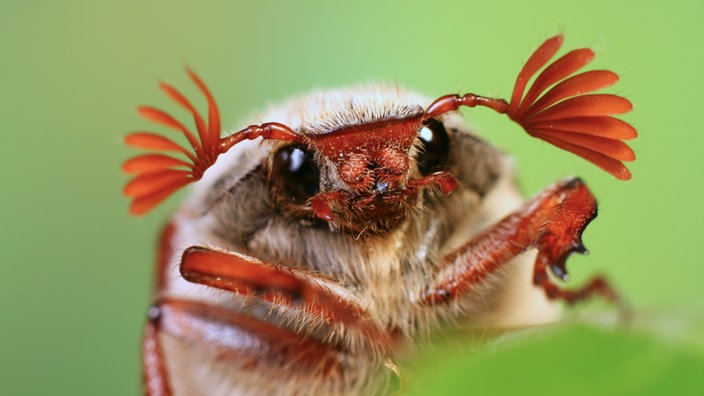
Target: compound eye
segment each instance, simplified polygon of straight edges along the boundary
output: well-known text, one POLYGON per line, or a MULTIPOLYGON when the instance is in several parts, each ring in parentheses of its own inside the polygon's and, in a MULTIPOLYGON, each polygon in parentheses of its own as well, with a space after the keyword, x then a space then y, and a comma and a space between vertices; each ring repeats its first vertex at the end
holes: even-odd
POLYGON ((280 191, 282 191, 291 202, 297 204, 304 204, 306 200, 314 195, 319 191, 320 177, 320 173, 312 154, 308 150, 301 146, 295 145, 290 145, 280 149, 274 154, 272 166, 271 179, 280 191))
POLYGON ((428 119, 424 124, 420 130, 418 135, 422 145, 420 152, 417 158, 418 168, 422 175, 426 176, 442 169, 447 163, 449 157, 450 145, 450 139, 444 125, 439 121, 435 119, 428 119))

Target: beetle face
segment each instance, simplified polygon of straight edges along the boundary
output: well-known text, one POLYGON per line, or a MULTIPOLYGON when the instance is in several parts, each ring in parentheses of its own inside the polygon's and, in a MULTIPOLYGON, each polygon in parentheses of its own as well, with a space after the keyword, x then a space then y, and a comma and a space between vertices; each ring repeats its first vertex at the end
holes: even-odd
POLYGON ((454 189, 455 179, 445 171, 450 150, 450 138, 442 123, 434 119, 422 121, 423 112, 419 106, 418 111, 405 117, 378 120, 368 123, 348 126, 321 134, 306 135, 310 147, 295 144, 282 147, 275 152, 269 166, 268 181, 272 187, 273 200, 288 214, 321 217, 329 223, 332 228, 346 232, 372 234, 387 231, 402 222, 417 206, 419 196, 426 190, 441 190, 447 194, 454 189), (305 209, 312 204, 314 213, 305 209), (323 209, 316 211, 316 204, 323 209))
MULTIPOLYGON (((478 196, 486 192, 500 175, 499 153, 471 134, 459 113, 453 112, 423 121, 423 106, 430 101, 396 87, 368 86, 343 90, 317 92, 284 104, 265 115, 271 119, 294 127, 302 141, 293 143, 264 141, 255 146, 246 144, 235 146, 216 163, 202 185, 203 211, 209 211, 212 203, 218 219, 225 218, 222 234, 231 234, 226 228, 246 229, 249 223, 260 223, 276 213, 298 227, 315 227, 364 238, 392 231, 407 223, 411 216, 429 216, 428 207, 450 205, 451 193, 458 187, 461 191, 478 196), (349 98, 355 98, 365 106, 350 106, 349 98), (368 115, 361 123, 360 114, 368 115)), ((459 210, 474 211, 474 207, 464 207, 459 210)))
MULTIPOLYGON (((267 140, 238 145, 222 155, 196 187, 195 197, 178 214, 176 218, 198 230, 197 241, 184 234, 187 243, 223 247, 230 251, 242 252, 270 262, 302 265, 318 273, 334 276, 353 289, 383 328, 392 329, 403 337, 425 331, 433 316, 424 309, 414 309, 408 291, 419 287, 421 274, 428 273, 438 258, 514 208, 519 201, 510 181, 511 173, 506 156, 472 133, 463 117, 455 111, 424 121, 420 109, 431 101, 400 89, 375 85, 338 90, 316 92, 283 104, 261 116, 292 127, 303 141, 283 142, 267 140), (404 273, 404 279, 395 288, 379 293, 391 273, 404 273), (316 201, 329 208, 331 216, 325 219, 316 212, 316 201), (366 105, 349 109, 348 98, 355 98, 366 105), (361 113, 379 115, 355 122, 361 113), (487 202, 484 197, 491 194, 497 202, 487 202), (385 101, 374 102, 380 95, 385 101)), ((491 299, 487 292, 481 299, 491 299)))

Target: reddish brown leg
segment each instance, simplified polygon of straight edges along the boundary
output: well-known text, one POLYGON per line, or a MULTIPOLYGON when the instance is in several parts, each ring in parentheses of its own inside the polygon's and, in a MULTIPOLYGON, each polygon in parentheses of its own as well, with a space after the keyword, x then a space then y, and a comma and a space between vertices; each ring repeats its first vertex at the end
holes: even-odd
POLYGON ((558 286, 548 280, 534 283, 544 289, 549 299, 560 299, 572 304, 586 299, 594 295, 600 295, 606 299, 613 302, 618 302, 619 298, 615 291, 603 277, 598 276, 593 278, 585 285, 577 289, 571 290, 560 289, 558 286))
MULTIPOLYGON (((159 332, 158 309, 151 307, 148 313, 148 318, 144 329, 142 343, 142 361, 143 381, 146 395, 151 396, 169 396, 172 394, 164 361, 163 351, 158 336, 159 332)), ((173 248, 172 241, 175 231, 174 225, 170 221, 162 231, 159 241, 159 249, 157 253, 154 294, 157 295, 164 289, 165 285, 166 274, 168 271, 168 264, 171 257, 173 248)))
POLYGON ((144 369, 146 393, 149 396, 165 396, 171 394, 159 338, 162 331, 198 348, 211 351, 216 359, 236 361, 244 367, 275 366, 298 367, 309 372, 325 375, 341 372, 342 351, 336 350, 331 346, 305 337, 254 318, 239 314, 227 308, 201 302, 177 299, 161 299, 151 309, 145 332, 144 353, 144 369))
MULTIPOLYGON (((303 363, 325 371, 338 370, 336 357, 339 352, 324 344, 307 339, 305 334, 297 334, 219 306, 184 300, 161 299, 150 311, 144 334, 143 345, 143 366, 146 394, 150 396, 171 394, 169 382, 158 334, 162 331, 203 348, 212 348, 217 357, 230 358, 246 364, 274 363, 283 356, 294 356, 303 363)), ((183 278, 189 281, 248 296, 277 305, 301 309, 327 323, 342 323, 363 332, 381 348, 388 348, 392 341, 390 336, 367 321, 362 309, 340 288, 331 282, 294 269, 263 262, 255 258, 236 253, 214 250, 201 247, 191 247, 184 252, 180 268, 183 278)), ((157 292, 163 288, 168 259, 171 255, 173 227, 169 226, 163 232, 158 260, 157 292)))
POLYGON ((339 323, 353 327, 365 333, 382 347, 387 347, 391 342, 389 335, 368 322, 362 309, 352 300, 352 296, 340 294, 344 291, 331 282, 296 269, 264 262, 256 258, 233 252, 219 251, 201 247, 189 247, 183 254, 181 265, 181 275, 188 281, 257 298, 283 306, 298 307, 328 323, 339 323))
POLYGON ((158 337, 159 331, 159 326, 158 309, 151 308, 149 313, 149 317, 144 330, 142 347, 143 379, 146 396, 169 396, 172 394, 167 375, 162 347, 158 337))
POLYGON ((517 211, 505 218, 492 228, 478 235, 464 246, 447 256, 444 260, 446 264, 438 273, 432 286, 428 288, 422 299, 427 303, 438 303, 451 300, 462 294, 506 263, 512 258, 529 248, 538 248, 539 254, 535 265, 534 282, 544 289, 549 298, 560 299, 573 303, 586 298, 593 294, 599 294, 611 300, 616 300, 616 294, 603 279, 597 278, 585 287, 576 291, 562 290, 550 281, 545 270, 549 267, 554 274, 564 280, 567 276, 565 260, 573 252, 586 252, 581 242, 581 234, 597 212, 595 199, 580 179, 572 179, 555 184, 527 202, 517 211))
POLYGON ((163 290, 166 284, 165 283, 169 262, 172 256, 173 249, 172 244, 172 240, 176 229, 173 223, 170 221, 162 231, 159 241, 159 249, 157 255, 157 261, 154 290, 156 294, 163 290))
MULTIPOLYGON (((555 230, 552 230, 545 233, 543 237, 537 241, 537 245, 543 247, 539 253, 534 266, 533 283, 538 286, 542 287, 545 291, 546 295, 549 299, 559 299, 571 304, 584 300, 594 295, 599 295, 612 302, 619 302, 619 297, 615 291, 603 277, 599 276, 593 278, 585 285, 577 289, 571 290, 560 289, 557 285, 552 282, 547 272, 547 268, 551 267, 553 272, 560 278, 564 280, 569 278, 565 269, 565 260, 572 250, 567 250, 562 253, 557 252, 550 248, 555 246, 551 238, 555 230)), ((586 249, 579 243, 572 249, 581 253, 586 253, 586 249)))

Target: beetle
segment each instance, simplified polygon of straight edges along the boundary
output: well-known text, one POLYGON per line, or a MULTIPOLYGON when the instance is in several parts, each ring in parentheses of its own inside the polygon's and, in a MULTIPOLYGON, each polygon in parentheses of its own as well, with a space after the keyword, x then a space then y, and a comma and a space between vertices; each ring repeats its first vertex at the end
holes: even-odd
POLYGON ((400 375, 398 357, 413 350, 420 340, 453 323, 458 326, 502 326, 536 324, 556 319, 555 299, 575 303, 596 294, 614 302, 620 298, 604 278, 596 277, 579 289, 563 289, 556 281, 568 279, 565 261, 572 252, 586 253, 580 235, 598 211, 595 199, 581 178, 561 180, 523 203, 515 185, 508 156, 476 136, 458 111, 462 107, 489 107, 521 125, 528 134, 580 156, 623 181, 632 177, 624 163, 636 157, 624 140, 636 138, 636 129, 612 115, 629 112, 633 105, 621 96, 593 92, 616 83, 618 75, 605 69, 576 73, 595 57, 591 49, 575 49, 546 66, 563 44, 561 34, 545 41, 528 60, 518 75, 510 101, 471 94, 443 96, 433 101, 397 86, 375 85, 314 92, 279 105, 261 117, 267 121, 221 137, 220 113, 211 93, 199 76, 188 68, 186 72, 208 101, 207 121, 175 87, 161 82, 161 90, 192 115, 197 134, 163 111, 146 105, 137 109, 143 117, 182 133, 191 147, 187 149, 168 138, 150 131, 127 134, 126 143, 134 148, 156 150, 125 161, 122 169, 136 175, 124 188, 134 214, 143 215, 185 185, 196 182, 192 196, 170 219, 162 234, 157 262, 156 290, 145 328, 142 348, 145 394, 375 394, 385 392, 394 376, 400 375), (174 151, 183 157, 161 154, 174 151))

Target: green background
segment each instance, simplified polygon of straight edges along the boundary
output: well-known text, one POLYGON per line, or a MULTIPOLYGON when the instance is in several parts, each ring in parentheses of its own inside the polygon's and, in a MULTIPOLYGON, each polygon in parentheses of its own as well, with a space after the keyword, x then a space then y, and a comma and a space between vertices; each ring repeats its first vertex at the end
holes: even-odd
MULTIPOLYGON (((182 71, 185 62, 202 75, 218 99, 226 128, 241 128, 241 120, 272 102, 301 91, 377 80, 396 81, 433 97, 458 91, 507 97, 523 60, 546 37, 564 31, 566 49, 590 45, 598 53, 593 68, 610 68, 620 73, 622 80, 611 90, 631 98, 636 109, 626 117, 641 133, 632 146, 638 155, 631 182, 620 182, 576 157, 529 138, 503 117, 483 108, 464 112, 490 141, 516 156, 522 188, 528 196, 561 177, 573 174, 583 176, 600 202, 600 215, 584 235, 591 254, 569 260, 575 283, 597 272, 606 273, 636 309, 635 329, 628 332, 573 325, 499 351, 442 359, 453 367, 440 372, 470 384, 464 390, 510 394, 522 389, 541 389, 556 394, 590 392, 590 385, 614 394, 657 394, 660 388, 683 394, 704 394, 702 333, 703 302, 701 151, 704 135, 700 93, 704 83, 702 2, 526 1, 516 3, 479 1, 369 2, 206 2, 188 5, 170 1, 3 1, 0 7, 0 157, 2 173, 0 204, 0 395, 120 395, 140 393, 139 337, 149 299, 156 232, 179 199, 172 199, 146 218, 129 217, 121 188, 128 178, 118 170, 121 162, 134 153, 121 143, 124 133, 152 126, 135 115, 134 107, 141 103, 176 110, 155 87, 159 78, 174 83, 192 97, 196 93, 182 71)), ((437 375, 425 375, 431 386, 453 383, 437 375)), ((592 309, 609 311, 609 307, 591 304, 592 309)))

